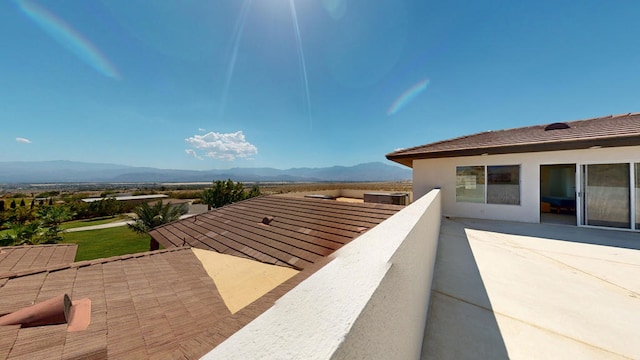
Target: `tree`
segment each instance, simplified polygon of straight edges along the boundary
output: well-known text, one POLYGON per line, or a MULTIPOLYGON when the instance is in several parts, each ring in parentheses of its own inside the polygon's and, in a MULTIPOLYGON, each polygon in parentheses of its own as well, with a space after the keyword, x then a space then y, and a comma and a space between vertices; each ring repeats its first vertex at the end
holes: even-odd
POLYGON ((36 219, 36 210, 32 208, 24 206, 15 209, 12 217, 11 218, 14 223, 21 225, 23 225, 36 219))
POLYGON ((39 212, 40 217, 46 227, 48 227, 47 231, 43 235, 43 243, 56 243, 64 238, 61 235, 63 229, 59 226, 64 222, 69 220, 75 215, 65 206, 48 206, 39 212))
POLYGON ((128 227, 135 232, 141 234, 146 234, 153 228, 179 219, 181 215, 186 214, 188 210, 185 204, 176 205, 172 204, 163 205, 162 201, 158 201, 155 205, 151 206, 147 203, 144 203, 133 211, 137 217, 133 224, 128 224, 128 227))
POLYGON ((27 224, 14 224, 11 229, 13 234, 8 233, 4 235, 2 239, 2 243, 17 245, 35 245, 40 243, 41 225, 39 221, 34 221, 27 224))
MULTIPOLYGON (((220 207, 239 201, 243 200, 249 197, 244 190, 244 185, 240 182, 234 183, 230 178, 226 181, 214 181, 212 187, 212 188, 204 190, 201 197, 202 201, 208 205, 208 210, 220 207)), ((259 188, 258 193, 259 195, 259 188)))
POLYGON ((89 203, 84 202, 79 200, 75 200, 68 203, 69 208, 70 212, 74 214, 74 219, 84 219, 89 217, 89 203))
POLYGON ((24 199, 25 198, 21 199, 20 203, 20 207, 24 207, 26 204, 24 200, 24 199))
POLYGON ((36 195, 35 197, 40 198, 42 198, 55 197, 60 195, 60 191, 45 191, 47 192, 43 192, 36 195))
POLYGON ((10 215, 8 211, 1 211, 0 214, 0 229, 4 228, 5 226, 5 224, 9 218, 10 215))
POLYGON ((260 196, 261 194, 259 187, 256 183, 255 185, 253 185, 247 196, 247 198, 250 198, 260 196))
POLYGON ((215 194, 213 189, 205 189, 202 193, 201 198, 204 203, 208 205, 208 210, 211 210, 213 205, 216 203, 216 194, 215 194))
POLYGON ((40 211, 39 215, 45 226, 58 226, 62 223, 71 219, 74 215, 67 206, 47 206, 40 211))
POLYGON ((62 240, 62 230, 60 227, 61 223, 72 218, 73 215, 66 206, 54 206, 37 209, 26 206, 21 206, 10 211, 10 216, 6 218, 11 226, 11 231, 0 237, 0 245, 34 245, 44 243, 51 244, 62 240))
POLYGON ((117 200, 114 198, 107 198, 100 201, 101 215, 104 216, 114 216, 120 212, 121 207, 121 203, 117 200))
POLYGON ((107 198, 99 201, 95 201, 90 203, 88 209, 90 217, 105 216, 113 216, 119 212, 121 208, 121 203, 117 200, 113 198, 107 198))
POLYGON ((12 199, 12 203, 11 201, 10 206, 11 209, 15 209, 16 208, 16 204, 15 199, 12 199))

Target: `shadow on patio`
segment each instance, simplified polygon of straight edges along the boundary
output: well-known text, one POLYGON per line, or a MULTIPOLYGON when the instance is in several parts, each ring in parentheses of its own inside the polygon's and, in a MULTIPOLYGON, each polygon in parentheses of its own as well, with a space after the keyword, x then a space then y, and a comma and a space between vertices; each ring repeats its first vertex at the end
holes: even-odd
POLYGON ((464 219, 456 218, 455 221, 464 223, 469 228, 506 234, 539 238, 539 239, 558 240, 588 244, 599 245, 629 249, 640 250, 640 237, 638 233, 634 232, 616 229, 603 229, 579 227, 572 225, 547 223, 543 224, 477 220, 473 219, 464 219))
POLYGON ((640 270, 640 240, 637 233, 567 226, 453 218, 442 220, 431 301, 423 345, 423 358, 451 359, 558 358, 600 359, 605 358, 638 358, 640 344, 634 338, 640 331, 640 280, 636 275, 640 270))
POLYGON ((486 290, 466 233, 465 227, 461 224, 443 218, 440 234, 429 310, 421 359, 508 359, 508 354, 486 290))

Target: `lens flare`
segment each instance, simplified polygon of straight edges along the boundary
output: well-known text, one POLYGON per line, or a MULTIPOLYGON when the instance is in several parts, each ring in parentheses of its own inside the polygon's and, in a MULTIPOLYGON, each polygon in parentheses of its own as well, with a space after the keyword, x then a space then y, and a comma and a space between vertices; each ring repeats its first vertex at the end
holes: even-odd
POLYGON ((305 91, 309 123, 310 129, 313 126, 311 112, 311 105, 309 89, 307 73, 305 59, 303 51, 301 38, 297 15, 296 8, 295 10, 294 0, 289 1, 291 11, 298 48, 298 52, 301 69, 305 91))
POLYGON ((233 46, 225 80, 219 111, 219 118, 223 118, 226 105, 229 89, 237 60, 237 56, 239 48, 240 40, 242 37, 244 31, 246 20, 252 0, 244 0, 241 11, 235 26, 232 36, 232 42, 233 46))
POLYGON ((44 8, 28 0, 15 0, 15 2, 21 10, 26 16, 55 40, 70 51, 77 57, 103 75, 115 79, 122 79, 115 66, 88 40, 63 20, 58 17, 44 8))
POLYGON ((412 101, 426 89, 429 83, 429 79, 424 79, 408 89, 395 100, 392 104, 387 111, 388 116, 394 115, 397 113, 409 103, 412 101))
POLYGON ((339 20, 344 17, 347 11, 347 5, 346 0, 322 0, 322 4, 325 9, 334 20, 339 20))

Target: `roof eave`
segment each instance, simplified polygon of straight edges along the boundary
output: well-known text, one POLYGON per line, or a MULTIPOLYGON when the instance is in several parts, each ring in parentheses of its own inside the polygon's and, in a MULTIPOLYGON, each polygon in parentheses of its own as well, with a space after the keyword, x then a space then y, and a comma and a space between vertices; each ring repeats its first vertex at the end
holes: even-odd
POLYGON ((387 154, 387 159, 407 166, 412 167, 413 160, 424 159, 473 156, 538 152, 568 150, 580 150, 598 147, 612 147, 635 146, 640 145, 640 134, 635 134, 631 136, 621 137, 601 138, 567 141, 542 143, 524 144, 490 147, 483 147, 468 149, 402 154, 387 154))
POLYGON ((388 160, 393 161, 402 165, 404 165, 410 168, 413 168, 413 161, 414 157, 412 156, 396 155, 391 154, 387 154, 386 157, 388 160))

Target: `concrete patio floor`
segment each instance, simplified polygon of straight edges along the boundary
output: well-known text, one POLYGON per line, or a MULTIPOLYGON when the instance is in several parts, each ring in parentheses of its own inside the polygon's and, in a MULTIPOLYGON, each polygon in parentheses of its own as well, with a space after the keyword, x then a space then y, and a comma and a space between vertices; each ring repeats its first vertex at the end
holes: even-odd
POLYGON ((516 223, 453 218, 442 221, 431 300, 423 347, 422 359, 530 359, 534 358, 573 359, 640 359, 640 233, 582 228, 576 226, 516 223))

